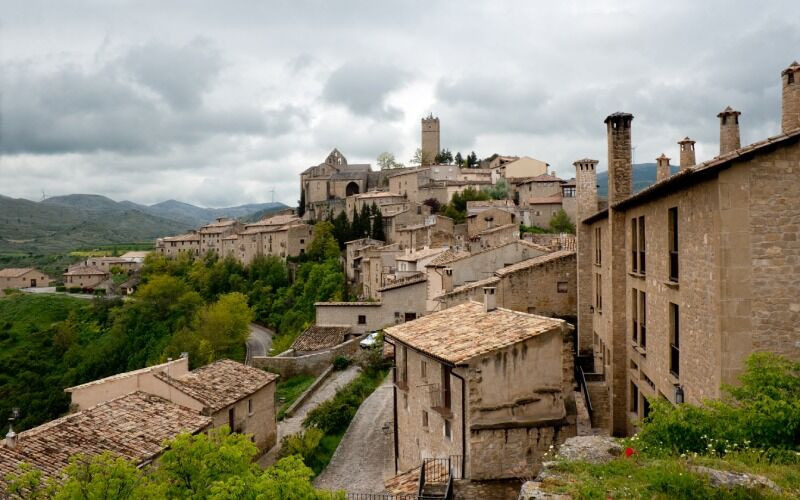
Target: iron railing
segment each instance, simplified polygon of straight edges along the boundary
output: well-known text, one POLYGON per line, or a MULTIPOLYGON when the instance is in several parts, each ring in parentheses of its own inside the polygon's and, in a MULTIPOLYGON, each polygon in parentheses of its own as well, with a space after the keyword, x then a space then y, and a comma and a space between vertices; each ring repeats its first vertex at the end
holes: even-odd
POLYGON ((593 414, 593 409, 590 396, 587 385, 585 375, 582 366, 576 365, 575 373, 575 377, 581 391, 584 397, 585 403, 590 420, 591 421, 593 414))
POLYGON ((397 494, 375 493, 346 493, 346 500, 418 500, 418 495, 414 494, 397 494))

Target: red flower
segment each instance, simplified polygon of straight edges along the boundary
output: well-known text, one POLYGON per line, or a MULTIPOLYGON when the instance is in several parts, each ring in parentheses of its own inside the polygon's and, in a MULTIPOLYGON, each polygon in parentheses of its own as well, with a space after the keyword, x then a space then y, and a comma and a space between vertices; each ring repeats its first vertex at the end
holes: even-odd
POLYGON ((626 457, 630 457, 637 452, 632 448, 631 447, 627 447, 625 451, 625 455, 626 457))

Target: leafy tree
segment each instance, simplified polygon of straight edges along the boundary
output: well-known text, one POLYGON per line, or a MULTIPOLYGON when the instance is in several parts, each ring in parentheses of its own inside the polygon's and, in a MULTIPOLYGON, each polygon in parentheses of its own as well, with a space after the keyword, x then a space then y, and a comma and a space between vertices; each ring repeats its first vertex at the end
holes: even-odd
POLYGON ((575 234, 575 227, 566 212, 562 209, 561 209, 554 213, 549 222, 549 226, 552 232, 557 233, 568 233, 575 234))
POLYGON ((457 152, 454 158, 455 165, 462 166, 464 165, 464 160, 460 152, 457 152))
POLYGON ((327 222, 319 222, 314 227, 314 237, 309 246, 308 253, 309 259, 319 262, 329 260, 339 261, 340 251, 337 242, 333 235, 334 226, 327 222))
POLYGON ((492 200, 501 200, 508 199, 508 183, 504 178, 500 178, 494 185, 484 190, 487 194, 492 200))
POLYGON ((65 469, 66 481, 57 488, 56 499, 117 500, 158 499, 164 496, 164 490, 163 485, 149 480, 135 464, 108 452, 90 458, 84 455, 78 455, 71 458, 69 466, 65 469))
POLYGON ((301 188, 300 199, 298 203, 298 215, 301 219, 304 216, 305 212, 305 189, 301 188))
POLYGON ((410 161, 411 164, 420 166, 429 165, 433 163, 436 158, 428 152, 424 151, 420 148, 416 148, 414 155, 410 161))
POLYGON ((431 209, 431 213, 435 213, 434 214, 439 212, 441 208, 441 204, 438 199, 434 198, 428 198, 423 201, 423 204, 429 206, 431 209))
POLYGON ((449 149, 443 149, 435 156, 435 163, 440 164, 451 164, 453 161, 453 155, 449 149))
POLYGON ((484 201, 489 199, 488 194, 472 187, 468 187, 460 192, 453 195, 451 202, 455 209, 460 212, 466 213, 467 205, 467 201, 484 201))
POLYGON ((378 155, 377 159, 377 163, 380 167, 381 170, 386 170, 396 168, 402 168, 404 164, 396 162, 395 156, 391 153, 387 152, 383 152, 378 155))
POLYGON ((333 228, 333 235, 339 244, 340 249, 344 249, 346 242, 351 240, 352 232, 351 225, 344 211, 342 211, 332 220, 333 228))
POLYGON ((468 168, 477 168, 479 165, 479 161, 475 152, 473 150, 468 156, 466 160, 466 163, 468 168))
POLYGON ((380 209, 377 206, 373 205, 374 210, 373 214, 371 237, 376 240, 385 241, 386 237, 385 235, 384 228, 382 213, 380 209))

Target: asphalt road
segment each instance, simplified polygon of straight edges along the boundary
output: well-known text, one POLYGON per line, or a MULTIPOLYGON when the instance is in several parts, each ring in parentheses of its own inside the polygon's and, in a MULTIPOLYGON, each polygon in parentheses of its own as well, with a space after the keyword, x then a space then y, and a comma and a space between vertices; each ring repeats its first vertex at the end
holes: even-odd
POLYGON ((257 324, 251 323, 250 326, 250 334, 246 343, 247 345, 247 357, 248 363, 252 356, 266 356, 272 345, 272 339, 274 332, 257 324))

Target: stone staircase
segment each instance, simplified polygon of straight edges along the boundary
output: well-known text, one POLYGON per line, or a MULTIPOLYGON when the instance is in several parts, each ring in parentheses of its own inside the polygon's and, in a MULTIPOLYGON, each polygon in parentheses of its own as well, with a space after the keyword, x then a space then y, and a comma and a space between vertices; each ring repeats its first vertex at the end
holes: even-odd
POLYGON ((610 435, 611 425, 611 409, 608 386, 605 381, 587 381, 587 387, 593 408, 592 417, 592 426, 593 434, 597 434, 610 435))

